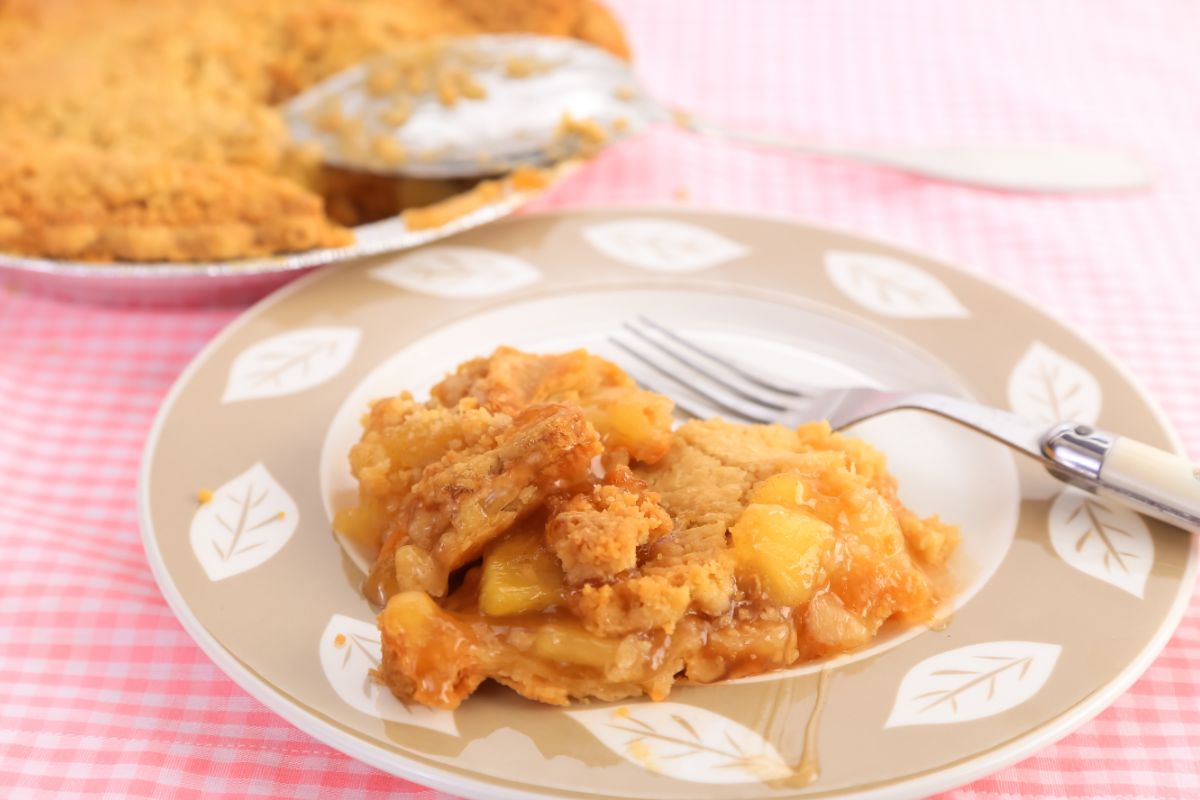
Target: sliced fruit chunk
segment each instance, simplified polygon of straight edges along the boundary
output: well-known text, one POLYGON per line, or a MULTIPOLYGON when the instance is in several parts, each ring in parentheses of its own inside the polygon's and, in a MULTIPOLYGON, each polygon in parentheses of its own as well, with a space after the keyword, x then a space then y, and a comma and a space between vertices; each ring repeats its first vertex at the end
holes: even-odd
POLYGON ((784 606, 796 607, 809 601, 824 578, 823 560, 834 544, 834 534, 830 525, 805 512, 773 504, 753 503, 745 509, 731 530, 734 554, 745 574, 757 577, 761 589, 771 601, 784 606))
POLYGON ((537 629, 533 650, 538 656, 550 660, 594 668, 603 670, 615 661, 621 640, 599 637, 587 632, 582 626, 566 622, 544 624, 537 629))
POLYGON ((479 603, 480 610, 487 616, 509 616, 540 611, 559 603, 562 594, 563 574, 556 557, 544 544, 542 536, 537 532, 519 530, 494 544, 484 557, 479 603))

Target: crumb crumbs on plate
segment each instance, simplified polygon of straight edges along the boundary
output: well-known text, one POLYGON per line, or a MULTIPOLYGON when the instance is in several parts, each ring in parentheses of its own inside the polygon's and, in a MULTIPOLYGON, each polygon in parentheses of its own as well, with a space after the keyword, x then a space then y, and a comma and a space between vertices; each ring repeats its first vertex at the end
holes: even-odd
POLYGON ((503 178, 482 181, 471 189, 430 205, 407 209, 400 215, 410 231, 437 228, 497 201, 511 193, 524 193, 540 191, 550 184, 555 170, 523 166, 516 169, 503 178))
POLYGON ((393 99, 392 104, 389 108, 380 113, 379 118, 382 123, 388 126, 395 127, 399 127, 405 124, 411 115, 412 107, 412 98, 406 95, 399 95, 393 99))
POLYGON ((390 136, 380 134, 372 142, 371 149, 372 155, 380 161, 390 166, 401 165, 407 161, 408 155, 406 148, 399 142, 390 136))

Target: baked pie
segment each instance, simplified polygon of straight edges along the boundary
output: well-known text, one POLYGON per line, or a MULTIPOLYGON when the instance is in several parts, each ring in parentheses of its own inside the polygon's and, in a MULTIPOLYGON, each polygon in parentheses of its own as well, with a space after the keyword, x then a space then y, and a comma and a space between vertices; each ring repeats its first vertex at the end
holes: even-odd
MULTIPOLYGON (((577 37, 627 57, 622 32, 605 9, 592 0, 261 0, 231 0, 11 0, 0 5, 0 252, 87 261, 212 261, 342 246, 354 240, 350 227, 457 196, 471 188, 473 182, 396 179, 322 167, 315 152, 290 143, 275 105, 339 70, 402 43, 437 37, 511 31, 577 37)), ((456 210, 450 207, 423 222, 431 224, 456 210)))
POLYGON ((488 678, 544 703, 566 704, 575 699, 665 698, 675 683, 702 684, 765 672, 861 648, 886 625, 928 623, 945 599, 945 566, 959 539, 958 529, 934 517, 922 518, 901 503, 883 456, 863 441, 835 433, 822 421, 791 429, 776 425, 738 425, 720 419, 692 420, 672 429, 672 401, 638 387, 618 366, 584 351, 539 356, 501 347, 492 356, 467 362, 433 388, 428 402, 403 394, 373 403, 349 459, 360 490, 357 504, 338 512, 333 526, 340 533, 379 552, 363 590, 378 606, 384 654, 379 676, 399 698, 446 710, 457 706, 488 678))

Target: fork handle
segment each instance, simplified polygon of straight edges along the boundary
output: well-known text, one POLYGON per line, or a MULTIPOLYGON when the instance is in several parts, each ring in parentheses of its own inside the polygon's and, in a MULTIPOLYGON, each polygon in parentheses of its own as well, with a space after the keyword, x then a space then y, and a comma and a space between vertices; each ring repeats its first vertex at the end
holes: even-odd
POLYGON ((1102 496, 1106 496, 1162 521, 1195 531, 1200 530, 1200 466, 1176 454, 1156 448, 1132 439, 1082 425, 1063 424, 1052 429, 1043 440, 1043 452, 1053 463, 1052 472, 1064 471, 1064 478, 1102 496))

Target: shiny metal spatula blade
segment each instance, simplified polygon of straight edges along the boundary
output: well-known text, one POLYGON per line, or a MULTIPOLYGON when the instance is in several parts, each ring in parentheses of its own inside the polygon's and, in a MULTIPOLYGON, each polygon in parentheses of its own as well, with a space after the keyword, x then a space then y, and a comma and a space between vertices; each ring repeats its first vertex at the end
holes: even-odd
POLYGON ((442 86, 404 93, 404 114, 396 115, 397 92, 379 90, 379 65, 397 54, 385 54, 327 79, 287 102, 281 109, 293 139, 319 146, 326 162, 357 170, 426 178, 457 178, 499 173, 521 166, 537 166, 596 149, 596 134, 606 142, 632 135, 657 122, 670 121, 694 134, 823 157, 846 159, 941 181, 990 189, 1030 192, 1083 192, 1137 189, 1149 186, 1153 176, 1141 161, 1104 149, 1079 145, 1037 144, 846 145, 828 142, 799 141, 786 137, 735 129, 692 115, 673 112, 641 88, 629 64, 599 48, 577 40, 520 34, 503 34, 438 41, 433 58, 470 62, 471 92, 448 104, 442 86), (349 124, 333 131, 319 120, 332 105, 349 124), (561 124, 566 117, 585 123, 586 130, 573 132, 561 124), (535 64, 535 69, 510 70, 513 63, 535 64))
POLYGON ((360 170, 425 178, 456 178, 503 172, 519 166, 537 166, 564 159, 594 141, 562 124, 569 118, 600 135, 605 143, 627 136, 668 117, 668 112, 641 92, 629 65, 604 50, 569 39, 513 34, 450 39, 438 44, 434 56, 463 69, 478 88, 479 98, 458 93, 449 104, 434 82, 439 68, 431 64, 424 92, 412 92, 402 85, 388 91, 372 90, 382 82, 373 78, 389 68, 389 56, 378 57, 343 71, 291 99, 280 109, 294 141, 318 145, 326 162, 360 170), (352 129, 329 123, 330 111, 338 111, 352 129), (398 104, 407 105, 407 114, 395 114, 398 104))

